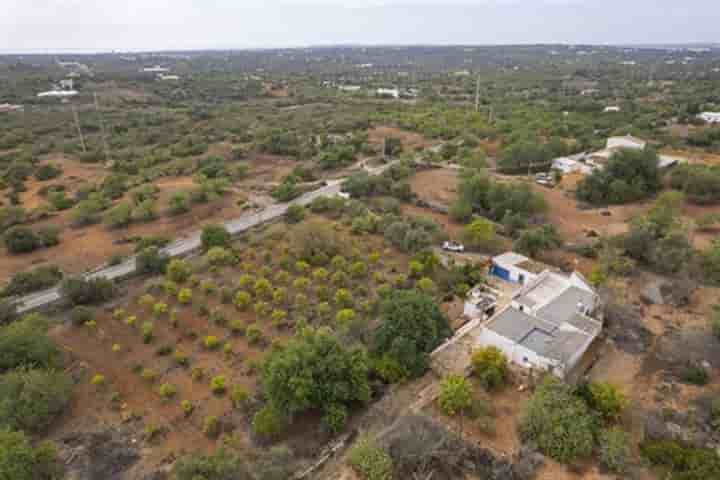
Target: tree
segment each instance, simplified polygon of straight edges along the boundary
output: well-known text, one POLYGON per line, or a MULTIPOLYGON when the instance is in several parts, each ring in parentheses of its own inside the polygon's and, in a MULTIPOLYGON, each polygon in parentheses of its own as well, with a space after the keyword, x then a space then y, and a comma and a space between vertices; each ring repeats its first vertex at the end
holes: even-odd
POLYGON ((478 218, 463 229, 463 238, 466 243, 472 247, 473 247, 485 250, 493 251, 498 247, 499 241, 498 237, 497 237, 494 224, 485 218, 478 218))
POLYGON ((63 412, 70 399, 72 388, 72 381, 66 374, 45 370, 35 370, 22 368, 11 371, 0 376, 0 426, 36 432, 46 429, 56 417, 63 412))
POLYGON ((603 419, 608 422, 617 421, 629 403, 628 397, 614 385, 606 382, 592 382, 580 387, 580 391, 583 392, 582 396, 590 408, 599 412, 603 419))
POLYGON ((136 258, 136 271, 141 274, 160 274, 164 273, 168 264, 169 258, 156 247, 150 247, 141 251, 136 258))
POLYGON ((112 298, 115 294, 115 287, 112 281, 103 277, 88 279, 80 277, 66 279, 61 286, 61 290, 63 294, 69 301, 73 305, 82 305, 102 303, 112 298))
POLYGON ((0 372, 23 366, 29 366, 35 368, 52 368, 59 365, 60 357, 60 352, 53 340, 47 335, 48 327, 47 319, 38 314, 31 314, 0 329, 0 372))
POLYGON ((315 265, 327 263, 328 259, 341 253, 346 248, 346 243, 342 237, 327 223, 316 220, 308 220, 294 228, 291 234, 291 243, 301 259, 315 265))
POLYGON ((599 438, 600 450, 600 459, 603 465, 609 470, 614 473, 619 474, 625 473, 632 455, 631 443, 631 439, 629 434, 618 428, 614 428, 601 431, 599 438))
POLYGON ((317 329, 308 328, 303 330, 283 349, 272 351, 263 369, 262 383, 270 405, 279 412, 291 418, 296 414, 312 409, 319 409, 326 414, 333 409, 344 408, 355 401, 366 402, 370 397, 370 387, 368 382, 369 362, 366 352, 359 348, 347 348, 327 329, 317 329))
POLYGON ((438 403, 441 409, 446 415, 453 416, 461 414, 472 406, 472 387, 470 383, 464 376, 458 375, 449 375, 442 381, 440 395, 438 399, 438 403))
POLYGON ((226 247, 230 246, 231 236, 225 226, 214 224, 204 226, 201 235, 202 250, 207 251, 213 247, 226 247))
POLYGON ((61 476, 62 472, 57 460, 57 453, 53 444, 49 442, 42 442, 37 447, 33 447, 31 440, 23 433, 0 427, 0 479, 7 480, 52 480, 61 476))
POLYGON ((190 209, 190 199, 188 193, 180 191, 173 193, 169 200, 168 211, 169 215, 179 215, 188 212, 190 209))
POLYGON ((27 227, 17 226, 19 227, 14 227, 5 232, 4 239, 5 245, 9 253, 26 253, 34 251, 42 246, 41 238, 31 229, 27 227))
POLYGON ((526 411, 520 425, 520 434, 524 441, 534 443, 543 453, 560 462, 567 463, 588 455, 593 451, 596 425, 593 417, 584 401, 573 393, 570 388, 554 377, 548 376, 538 388, 528 403, 526 411))
POLYGON ((421 375, 427 368, 429 361, 429 353, 451 335, 451 330, 447 319, 433 299, 429 295, 413 290, 395 290, 381 305, 381 321, 374 333, 372 344, 374 353, 380 357, 386 355, 395 360, 412 376, 421 375))
POLYGON ((120 228, 125 227, 131 223, 132 219, 132 214, 133 206, 128 202, 120 202, 114 207, 107 211, 104 216, 104 223, 111 228, 120 228))
POLYGON ((540 252, 547 251, 557 248, 563 243, 553 225, 545 225, 544 227, 524 231, 516 241, 514 245, 515 250, 533 257, 537 256, 540 252))
POLYGON ((507 358, 501 350, 493 346, 476 350, 472 356, 472 365, 474 375, 478 377, 482 386, 487 390, 493 390, 505 385, 509 379, 510 372, 507 358))

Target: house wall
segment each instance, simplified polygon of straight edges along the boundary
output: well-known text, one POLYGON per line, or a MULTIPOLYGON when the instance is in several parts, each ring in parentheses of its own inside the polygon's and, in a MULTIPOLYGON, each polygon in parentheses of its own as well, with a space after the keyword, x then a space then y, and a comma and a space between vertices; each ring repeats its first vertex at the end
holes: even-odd
MULTIPOLYGON (((482 347, 494 346, 500 349, 508 358, 510 362, 521 366, 525 368, 532 368, 547 371, 556 366, 556 361, 542 357, 536 353, 516 343, 511 340, 496 333, 491 330, 484 328, 478 337, 478 342, 482 347)), ((557 375, 560 372, 554 371, 557 375)))
MULTIPOLYGON (((493 268, 496 266, 509 272, 509 276, 508 280, 513 283, 520 283, 521 275, 525 280, 521 283, 526 284, 539 276, 537 275, 515 266, 512 266, 493 264, 493 268)), ((497 276, 504 279, 502 276, 496 275, 497 276)))

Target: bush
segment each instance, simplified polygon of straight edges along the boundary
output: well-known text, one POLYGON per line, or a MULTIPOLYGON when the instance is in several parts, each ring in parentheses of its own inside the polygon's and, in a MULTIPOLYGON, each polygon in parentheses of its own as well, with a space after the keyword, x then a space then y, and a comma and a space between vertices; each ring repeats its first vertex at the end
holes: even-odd
POLYGON ((293 224, 301 222, 305 217, 305 209, 302 205, 293 204, 288 207, 285 215, 285 219, 287 223, 293 224))
POLYGON ((251 345, 256 345, 260 343, 264 340, 264 336, 259 326, 255 323, 248 326, 246 330, 246 337, 248 341, 251 345))
POLYGON ((102 277, 100 278, 87 279, 81 278, 71 278, 64 281, 61 286, 62 293, 69 301, 73 305, 85 305, 102 303, 111 299, 115 294, 115 287, 112 281, 102 277))
POLYGON ((616 428, 602 431, 599 436, 600 452, 600 461, 607 469, 614 473, 619 474, 625 473, 632 454, 630 442, 630 435, 622 430, 616 428))
POLYGON ((141 251, 136 258, 136 271, 140 274, 160 274, 164 273, 170 259, 156 247, 150 247, 141 251))
POLYGON ((109 210, 104 214, 103 221, 109 228, 120 228, 128 226, 132 221, 132 216, 133 206, 128 202, 121 202, 109 210))
POLYGON ((29 271, 16 273, 12 278, 9 284, 2 290, 2 296, 15 296, 24 295, 48 288, 52 287, 62 280, 63 274, 57 266, 52 265, 41 266, 29 271))
POLYGON ((72 390, 72 380, 65 374, 47 370, 17 369, 0 376, 0 425, 32 432, 38 432, 47 428, 56 417, 64 411, 70 399, 72 390))
POLYGON ((227 389, 226 385, 227 381, 225 376, 219 375, 211 379, 210 388, 214 395, 223 395, 227 389))
POLYGON ((393 477, 393 464, 392 459, 388 453, 378 446, 375 442, 365 437, 358 440, 354 446, 349 450, 349 465, 360 475, 363 480, 391 480, 393 477))
POLYGON ((543 453, 560 462, 567 463, 588 455, 593 451, 596 426, 595 421, 584 401, 580 398, 574 395, 570 388, 553 377, 547 377, 535 392, 529 402, 520 426, 520 433, 524 441, 534 443, 543 453))
POLYGON ((216 350, 220 347, 220 343, 219 339, 215 336, 206 336, 203 342, 204 346, 209 350, 216 350))
POLYGON ((61 175, 63 171, 61 167, 51 163, 47 163, 39 166, 35 171, 34 176, 40 181, 45 181, 50 180, 56 178, 61 175))
POLYGON ((143 341, 143 343, 148 344, 152 342, 154 338, 154 324, 151 322, 144 322, 141 328, 141 334, 143 341))
POLYGON ((95 316, 95 313, 93 309, 85 306, 77 306, 72 310, 71 315, 71 320, 74 326, 83 326, 88 322, 94 320, 95 316))
POLYGON ((35 368, 52 368, 58 366, 60 358, 60 352, 56 345, 47 334, 48 324, 45 318, 36 314, 32 314, 25 317, 0 329, 0 372, 23 366, 29 366, 35 368))
POLYGON ((443 380, 441 385, 441 389, 438 401, 440 408, 446 415, 453 416, 459 413, 461 414, 468 409, 469 409, 473 402, 472 395, 472 387, 470 383, 464 376, 458 375, 450 375, 443 380))
POLYGON ((168 400, 175 396, 177 393, 177 388, 173 385, 169 383, 163 383, 159 388, 158 393, 163 399, 168 400))
POLYGON ((615 386, 609 383, 603 382, 593 382, 579 387, 582 396, 590 408, 598 412, 606 422, 618 421, 622 413, 629 404, 628 398, 615 386))
POLYGON ((265 439, 271 439, 276 438, 282 432, 285 427, 285 421, 281 414, 267 404, 253 416, 252 425, 253 434, 265 439))
POLYGON ((695 385, 702 386, 707 384, 709 379, 709 375, 707 371, 703 366, 699 365, 692 364, 685 367, 685 368, 681 374, 681 378, 684 382, 695 385))
POLYGON ((234 408, 244 408, 248 403, 250 399, 250 394, 248 390, 241 386, 237 385, 233 387, 230 397, 234 408))
POLYGON ((201 239, 203 251, 207 251, 214 247, 226 247, 230 246, 231 236, 225 227, 221 225, 208 225, 202 228, 201 239))
POLYGON ((8 252, 13 254, 28 253, 41 248, 53 246, 59 244, 59 231, 57 227, 47 227, 39 229, 37 232, 27 227, 19 226, 11 228, 4 233, 4 242, 8 252))
POLYGON ((220 449, 217 453, 210 455, 193 454, 192 456, 180 458, 173 467, 172 473, 175 479, 180 480, 246 480, 251 477, 249 473, 242 463, 241 458, 224 449, 220 449))
POLYGON ((166 274, 167 278, 174 282, 181 284, 188 280, 192 273, 190 265, 186 261, 179 259, 174 259, 169 262, 166 270, 166 274))
POLYGON ((669 467, 675 474, 670 478, 684 480, 704 480, 720 477, 720 459, 714 450, 686 447, 675 441, 667 440, 647 441, 640 446, 641 454, 653 464, 669 467))
POLYGON ((188 288, 184 288, 179 291, 178 296, 178 302, 182 304, 188 304, 192 302, 192 290, 188 288))
POLYGON ((57 462, 57 452, 52 443, 43 442, 33 447, 31 440, 22 432, 17 432, 3 427, 0 431, 0 478, 7 480, 50 480, 61 478, 62 470, 57 462))
POLYGON ((207 251, 206 259, 210 265, 217 266, 227 266, 235 264, 236 259, 232 252, 222 247, 214 247, 207 251))
POLYGON ((472 356, 472 366, 474 375, 478 378, 483 388, 489 391, 497 389, 507 384, 510 374, 508 360, 504 353, 496 347, 491 346, 475 351, 472 356))

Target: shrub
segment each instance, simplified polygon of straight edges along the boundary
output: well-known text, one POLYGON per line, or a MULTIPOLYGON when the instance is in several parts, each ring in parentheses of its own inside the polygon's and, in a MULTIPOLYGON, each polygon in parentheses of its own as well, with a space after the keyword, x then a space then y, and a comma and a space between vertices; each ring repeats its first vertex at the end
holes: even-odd
POLYGON ((270 298, 272 294, 273 289, 271 283, 267 279, 260 277, 255 283, 253 288, 255 293, 258 297, 265 298, 270 298))
POLYGON ((204 346, 209 350, 217 350, 220 346, 220 340, 215 336, 206 336, 203 342, 204 346))
POLYGON ((172 470, 173 478, 180 480, 243 480, 251 477, 245 468, 240 458, 226 450, 221 449, 213 455, 192 454, 192 456, 181 458, 175 463, 172 470))
POLYGON ((681 378, 684 382, 695 385, 702 386, 706 385, 709 379, 709 375, 706 369, 700 365, 692 364, 685 367, 685 368, 681 374, 681 378))
POLYGON ((225 393, 227 388, 226 385, 226 377, 222 375, 211 378, 210 388, 214 395, 221 395, 225 393))
POLYGON ((153 305, 153 314, 157 317, 161 317, 167 314, 169 309, 167 304, 165 303, 160 302, 153 305))
POLYGON ((115 294, 115 287, 112 281, 103 277, 90 279, 76 278, 71 278, 64 281, 61 286, 62 293, 72 305, 86 305, 103 303, 113 298, 115 294))
POLYGON ((61 357, 60 352, 56 345, 47 334, 48 326, 47 320, 42 316, 35 313, 24 317, 20 320, 0 328, 0 372, 23 366, 28 366, 36 368, 53 368, 58 366, 61 357))
POLYGON ((184 400, 182 401, 181 402, 181 407, 185 416, 188 417, 193 413, 195 407, 194 406, 189 400, 184 400))
POLYGON ((148 344, 152 342, 154 338, 154 324, 151 322, 144 322, 141 328, 141 332, 143 343, 148 344))
POLYGON ((158 377, 158 373, 151 369, 145 368, 141 370, 140 375, 142 379, 150 383, 153 383, 158 377))
POLYGON ((591 454, 594 445, 595 421, 584 401, 573 394, 570 388, 553 377, 547 377, 535 392, 529 402, 520 426, 520 433, 524 441, 534 443, 543 453, 560 462, 566 463, 591 454))
POLYGON ((202 247, 204 251, 207 251, 214 247, 227 247, 230 245, 231 235, 223 225, 208 225, 202 228, 201 239, 202 247))
POLYGON ((62 280, 63 274, 57 266, 52 265, 41 266, 29 271, 16 273, 2 292, 2 296, 10 296, 23 295, 31 293, 51 287, 55 285, 62 280))
POLYGON ((239 291, 236 295, 234 301, 235 306, 241 311, 246 311, 249 306, 252 300, 252 298, 250 294, 244 291, 239 291))
POLYGON ((580 387, 581 392, 585 391, 588 393, 580 395, 586 400, 589 407, 599 413, 605 421, 617 421, 622 413, 628 405, 629 401, 626 396, 615 386, 609 383, 603 382, 594 382, 580 387))
POLYGON ((467 410, 472 404, 472 387, 470 383, 464 376, 456 375, 450 375, 442 381, 440 395, 438 401, 441 410, 447 415, 454 416, 467 410))
POLYGON ((720 477, 720 460, 714 450, 686 447, 675 441, 666 440, 647 441, 641 445, 641 452, 652 464, 667 466, 676 474, 670 477, 685 480, 703 480, 720 477))
POLYGON ((93 309, 85 306, 78 306, 72 309, 71 316, 71 320, 74 326, 81 326, 93 320, 95 316, 95 313, 93 309))
POLYGON ((301 222, 305 217, 305 209, 302 205, 294 204, 288 207, 286 212, 285 217, 286 222, 292 224, 301 222))
POLYGON ((349 290, 345 289, 340 289, 336 292, 334 300, 336 304, 342 307, 349 307, 353 305, 353 297, 349 290))
POLYGON ((272 312, 271 319, 273 326, 278 327, 283 326, 287 319, 287 311, 277 309, 272 312))
POLYGON ((217 292, 218 287, 216 283, 211 280, 207 279, 200 282, 200 290, 206 295, 212 295, 217 292))
POLYGON ((234 254, 225 248, 221 247, 214 247, 207 251, 206 258, 207 262, 211 265, 216 266, 228 266, 234 264, 236 260, 236 258, 234 254))
POLYGON ((177 298, 179 303, 184 304, 190 304, 192 301, 192 290, 188 288, 184 288, 179 291, 178 296, 177 298))
POLYGON ((271 439, 276 438, 283 430, 285 426, 285 421, 281 414, 268 405, 261 409, 253 416, 252 427, 254 434, 262 438, 271 439))
POLYGON ((53 444, 49 442, 41 442, 35 447, 25 433, 5 428, 0 428, 0 478, 8 480, 50 480, 62 477, 62 470, 57 461, 57 453, 53 444))
POLYGON ((358 440, 354 446, 350 449, 349 456, 349 465, 360 475, 363 480, 392 480, 393 464, 392 459, 389 454, 368 438, 365 437, 358 440))
POLYGON ((72 391, 72 380, 65 374, 47 370, 23 369, 14 370, 0 376, 0 426, 6 426, 13 429, 19 429, 31 432, 38 432, 47 428, 56 417, 64 411, 70 399, 72 391))
POLYGON ((250 399, 250 394, 248 390, 241 386, 237 385, 233 387, 230 397, 234 408, 242 408, 246 406, 250 399))
POLYGON ((159 388, 158 393, 163 399, 168 400, 175 396, 177 393, 177 388, 173 385, 169 383, 163 383, 159 388))
POLYGON ((477 376, 482 386, 487 390, 494 390, 503 386, 508 382, 510 373, 507 358, 503 352, 496 347, 492 346, 475 351, 472 356, 472 366, 474 375, 477 376))
POLYGON ((246 337, 248 341, 251 345, 256 345, 260 343, 264 340, 264 336, 259 326, 255 323, 248 326, 246 330, 246 337))
POLYGON ((215 416, 209 416, 204 420, 203 427, 203 433, 207 436, 211 438, 217 438, 221 431, 221 427, 220 420, 215 416))
POLYGON ((194 367, 191 371, 191 378, 195 381, 199 381, 203 379, 205 375, 205 372, 203 368, 199 367, 194 367))
POLYGON ((173 259, 168 263, 166 274, 167 278, 177 283, 183 283, 188 280, 191 274, 191 268, 189 264, 185 261, 180 259, 173 259))
POLYGON ((97 375, 94 375, 90 382, 93 386, 97 387, 101 387, 105 385, 106 379, 104 375, 100 374, 95 374, 97 375))
POLYGON ((139 274, 161 274, 165 272, 169 258, 156 247, 149 247, 139 252, 136 258, 136 269, 139 274))
POLYGON ((599 438, 600 452, 600 461, 607 469, 614 473, 619 474, 625 473, 632 454, 630 442, 630 435, 619 429, 615 428, 613 429, 603 430, 600 434, 599 438))

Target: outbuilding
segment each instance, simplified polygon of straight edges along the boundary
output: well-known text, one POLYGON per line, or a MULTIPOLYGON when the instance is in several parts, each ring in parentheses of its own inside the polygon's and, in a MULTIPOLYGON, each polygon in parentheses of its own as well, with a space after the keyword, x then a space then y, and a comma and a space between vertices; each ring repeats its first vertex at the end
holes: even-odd
POLYGON ((548 268, 547 266, 534 261, 520 254, 513 252, 508 252, 493 258, 490 270, 491 274, 507 282, 516 283, 523 285, 533 280, 543 271, 548 268))

